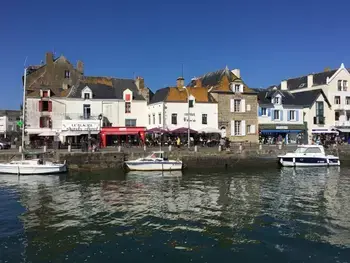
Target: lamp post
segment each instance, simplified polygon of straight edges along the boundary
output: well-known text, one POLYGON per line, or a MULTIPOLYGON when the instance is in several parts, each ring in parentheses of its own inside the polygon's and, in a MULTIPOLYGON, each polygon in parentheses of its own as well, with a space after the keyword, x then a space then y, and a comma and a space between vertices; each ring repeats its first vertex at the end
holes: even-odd
POLYGON ((189 105, 190 101, 190 97, 189 99, 190 95, 189 92, 186 86, 184 86, 182 87, 186 90, 187 94, 187 98, 188 114, 188 149, 190 149, 190 103, 189 105))

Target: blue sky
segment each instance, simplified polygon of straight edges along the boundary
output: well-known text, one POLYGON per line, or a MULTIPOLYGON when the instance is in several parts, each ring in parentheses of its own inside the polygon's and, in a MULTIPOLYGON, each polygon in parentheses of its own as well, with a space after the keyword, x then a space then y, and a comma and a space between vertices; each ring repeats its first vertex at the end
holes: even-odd
POLYGON ((25 57, 28 56, 28 64, 38 64, 45 56, 45 52, 55 50, 57 55, 64 54, 74 65, 79 58, 85 62, 85 75, 96 75, 132 78, 134 74, 143 76, 147 85, 154 91, 168 85, 174 85, 177 77, 181 75, 181 65, 184 64, 184 76, 187 82, 193 77, 228 66, 232 68, 240 68, 242 77, 250 87, 264 87, 278 83, 283 79, 320 71, 327 67, 336 68, 343 62, 350 68, 349 19, 350 1, 341 0, 334 3, 322 0, 286 1, 219 0, 215 1, 199 0, 162 1, 158 0, 110 1, 45 1, 41 0, 29 1, 4 1, 0 10, 0 85, 1 89, 0 108, 16 109, 20 103, 22 91, 21 78, 25 57))

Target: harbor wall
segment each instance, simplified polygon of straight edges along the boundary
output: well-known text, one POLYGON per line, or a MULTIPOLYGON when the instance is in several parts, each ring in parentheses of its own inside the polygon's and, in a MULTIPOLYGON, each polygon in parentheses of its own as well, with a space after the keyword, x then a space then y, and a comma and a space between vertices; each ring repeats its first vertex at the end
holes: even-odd
MULTIPOLYGON (((205 152, 183 151, 177 151, 169 152, 169 159, 179 159, 183 161, 185 169, 226 169, 238 167, 241 168, 252 168, 277 166, 276 157, 286 153, 286 151, 278 149, 254 150, 251 149, 239 151, 205 152)), ((132 153, 126 153, 115 151, 107 151, 105 152, 97 152, 93 153, 79 152, 52 152, 46 153, 46 158, 62 162, 67 161, 70 170, 96 170, 108 168, 123 169, 125 160, 130 160, 145 156, 149 153, 145 152, 132 153)), ((326 151, 329 154, 339 155, 342 166, 350 166, 350 150, 344 150, 334 149, 326 151)), ((18 153, 12 153, 0 152, 0 162, 6 162, 12 160, 20 159, 21 155, 18 153)))

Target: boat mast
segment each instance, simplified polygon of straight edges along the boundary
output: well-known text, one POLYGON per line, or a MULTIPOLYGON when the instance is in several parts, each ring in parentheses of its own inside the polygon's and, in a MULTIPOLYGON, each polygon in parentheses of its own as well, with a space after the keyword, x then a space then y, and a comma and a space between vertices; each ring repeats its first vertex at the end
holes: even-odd
POLYGON ((21 143, 22 151, 22 160, 24 160, 24 150, 25 142, 24 144, 25 128, 25 117, 26 99, 26 81, 27 69, 25 66, 24 71, 23 89, 23 95, 22 112, 22 145, 21 143))

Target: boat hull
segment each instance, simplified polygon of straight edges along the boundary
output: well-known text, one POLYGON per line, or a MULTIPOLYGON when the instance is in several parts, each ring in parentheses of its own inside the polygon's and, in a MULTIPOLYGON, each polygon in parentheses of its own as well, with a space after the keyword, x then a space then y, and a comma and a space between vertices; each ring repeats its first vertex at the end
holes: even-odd
POLYGON ((28 165, 6 164, 0 164, 0 173, 3 174, 12 174, 31 175, 35 175, 52 174, 63 173, 67 172, 67 168, 66 164, 55 164, 47 166, 48 165, 28 165))
POLYGON ((278 164, 284 167, 304 167, 335 166, 340 166, 340 162, 339 158, 335 156, 317 157, 297 157, 283 156, 279 156, 278 159, 278 164))
POLYGON ((157 161, 153 162, 149 162, 129 161, 125 162, 125 163, 128 169, 132 171, 167 171, 182 170, 182 162, 176 161, 167 161, 161 162, 157 161))

